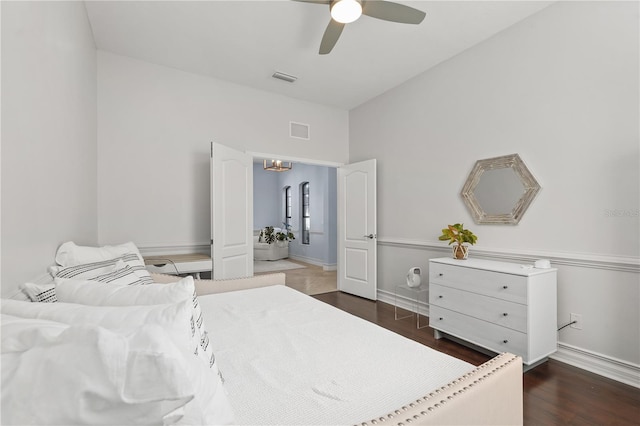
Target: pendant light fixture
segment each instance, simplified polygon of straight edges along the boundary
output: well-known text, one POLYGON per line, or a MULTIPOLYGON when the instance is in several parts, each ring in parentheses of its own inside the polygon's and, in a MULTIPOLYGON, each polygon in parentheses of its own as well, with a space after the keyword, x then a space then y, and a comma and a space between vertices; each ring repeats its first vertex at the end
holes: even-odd
POLYGON ((264 159, 263 162, 263 168, 264 170, 280 172, 287 171, 292 169, 292 162, 284 162, 280 160, 268 160, 264 159))

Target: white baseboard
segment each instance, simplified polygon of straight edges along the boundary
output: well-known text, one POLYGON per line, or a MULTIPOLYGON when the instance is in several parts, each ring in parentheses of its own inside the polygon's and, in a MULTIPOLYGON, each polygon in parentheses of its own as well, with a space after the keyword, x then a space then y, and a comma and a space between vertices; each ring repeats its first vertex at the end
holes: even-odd
POLYGON ((293 255, 289 252, 289 258, 295 260, 296 260, 314 265, 319 266, 323 266, 323 262, 317 259, 311 258, 306 257, 298 255, 293 255))
POLYGON ((640 365, 635 364, 609 357, 604 355, 589 351, 570 345, 559 342, 557 352, 550 356, 550 358, 594 373, 635 387, 640 389, 640 365))
POLYGON ((289 252, 289 258, 295 260, 303 262, 322 267, 324 271, 332 271, 337 270, 337 264, 326 264, 321 260, 313 258, 310 258, 298 255, 293 255, 289 252))
MULTIPOLYGON (((640 388, 640 365, 635 364, 613 358, 600 354, 592 352, 564 343, 558 342, 558 350, 550 358, 582 369, 635 387, 640 388)), ((378 290, 377 293, 378 300, 410 311, 415 312, 415 301, 409 298, 399 295, 396 297, 393 292, 385 290, 378 290)), ((420 313, 429 316, 429 309, 428 304, 420 301, 419 306, 420 313)))

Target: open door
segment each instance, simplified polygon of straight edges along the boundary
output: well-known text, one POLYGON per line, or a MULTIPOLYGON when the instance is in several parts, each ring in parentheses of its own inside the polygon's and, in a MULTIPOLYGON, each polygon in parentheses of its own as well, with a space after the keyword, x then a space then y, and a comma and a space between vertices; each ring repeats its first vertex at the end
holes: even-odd
POLYGON ((219 144, 211 142, 211 255, 213 262, 212 279, 226 279, 253 276, 253 160, 252 156, 219 144))
POLYGON ((339 167, 337 171, 338 239, 338 263, 337 284, 339 290, 373 300, 377 300, 377 247, 376 174, 376 160, 374 159, 339 167))

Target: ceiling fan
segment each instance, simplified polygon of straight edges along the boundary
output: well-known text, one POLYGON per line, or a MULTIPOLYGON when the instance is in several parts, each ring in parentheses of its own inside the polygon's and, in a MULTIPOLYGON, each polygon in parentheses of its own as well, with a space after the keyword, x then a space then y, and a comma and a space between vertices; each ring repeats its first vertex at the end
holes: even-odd
POLYGON ((365 15, 383 20, 401 23, 414 24, 418 24, 422 22, 426 14, 422 11, 411 7, 389 1, 381 0, 295 0, 293 1, 329 5, 331 15, 331 19, 325 31, 320 45, 319 54, 323 55, 330 53, 337 42, 343 30, 345 24, 353 22, 358 19, 361 15, 365 15))

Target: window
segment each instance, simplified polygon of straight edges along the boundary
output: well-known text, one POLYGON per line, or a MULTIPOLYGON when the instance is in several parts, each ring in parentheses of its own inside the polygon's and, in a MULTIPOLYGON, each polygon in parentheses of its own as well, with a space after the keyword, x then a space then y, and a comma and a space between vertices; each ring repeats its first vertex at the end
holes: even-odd
POLYGON ((310 229, 310 220, 309 197, 309 182, 305 182, 301 184, 301 190, 302 196, 301 196, 302 226, 302 244, 309 244, 310 238, 309 239, 310 229))
POLYGON ((292 200, 292 192, 290 186, 286 186, 284 189, 284 204, 285 218, 284 222, 285 222, 287 229, 291 226, 292 200))

